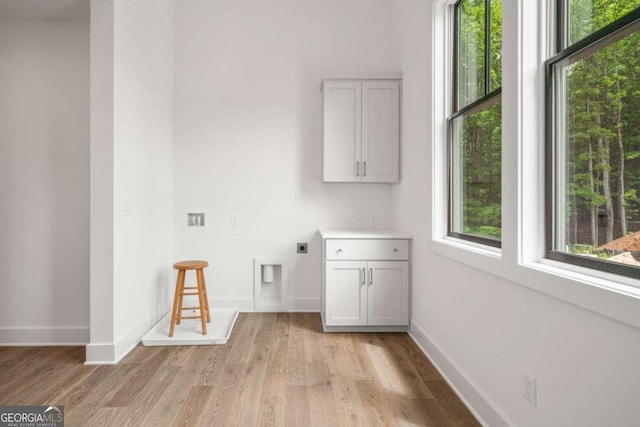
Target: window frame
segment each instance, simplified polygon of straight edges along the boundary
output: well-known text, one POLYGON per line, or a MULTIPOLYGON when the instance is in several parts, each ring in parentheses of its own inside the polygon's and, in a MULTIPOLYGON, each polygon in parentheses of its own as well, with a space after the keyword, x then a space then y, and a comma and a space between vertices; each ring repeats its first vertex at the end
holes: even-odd
POLYGON ((524 289, 549 297, 554 303, 571 305, 632 327, 640 328, 640 280, 560 262, 545 258, 545 168, 544 151, 545 89, 544 62, 555 53, 555 0, 519 0, 503 2, 503 42, 502 47, 503 71, 503 140, 513 142, 502 146, 503 159, 502 170, 502 248, 498 249, 447 236, 447 179, 447 128, 452 102, 452 76, 453 0, 432 0, 432 48, 429 57, 431 64, 428 74, 429 96, 424 101, 423 108, 430 117, 431 127, 427 131, 428 146, 426 156, 430 159, 424 178, 428 184, 425 193, 426 236, 427 244, 415 246, 425 255, 441 257, 454 268, 475 269, 483 280, 492 278, 505 285, 524 289))
POLYGON ((556 149, 556 132, 557 122, 556 111, 557 101, 555 91, 555 79, 557 75, 554 71, 554 67, 570 57, 581 57, 597 51, 629 35, 631 30, 640 32, 640 7, 614 21, 584 38, 568 46, 564 46, 567 40, 568 24, 566 0, 556 0, 556 29, 555 33, 557 53, 545 61, 544 66, 545 88, 544 112, 545 124, 545 175, 544 198, 545 213, 544 242, 545 257, 548 259, 613 274, 635 278, 640 278, 640 267, 636 267, 601 259, 585 257, 555 250, 554 245, 557 212, 556 211, 557 154, 556 149))
MULTIPOLYGON (((453 231, 454 203, 454 184, 453 174, 455 160, 454 156, 453 128, 455 119, 470 113, 478 112, 490 107, 496 102, 500 102, 502 97, 502 81, 499 87, 490 92, 491 82, 491 34, 490 30, 491 8, 491 0, 484 0, 485 5, 484 18, 484 45, 485 49, 484 56, 484 95, 460 109, 460 65, 460 29, 461 21, 460 6, 465 0, 457 0, 453 5, 453 51, 451 68, 452 76, 452 92, 452 111, 447 120, 447 204, 448 208, 447 221, 447 235, 456 238, 500 249, 502 245, 502 241, 460 232, 453 231)), ((501 199, 501 212, 502 210, 502 197, 501 199)))

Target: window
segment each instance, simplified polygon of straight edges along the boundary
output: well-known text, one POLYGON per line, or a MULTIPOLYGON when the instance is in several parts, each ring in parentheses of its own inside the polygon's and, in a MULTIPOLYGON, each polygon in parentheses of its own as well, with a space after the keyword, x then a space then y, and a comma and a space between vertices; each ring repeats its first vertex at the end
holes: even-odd
POLYGON ((640 0, 558 0, 557 17, 557 54, 546 62, 547 95, 546 100, 546 252, 548 258, 633 277, 640 277, 640 23, 640 0))
POLYGON ((448 235, 500 248, 501 230, 501 87, 502 0, 459 0, 454 7, 453 109, 449 122, 449 218, 448 235))

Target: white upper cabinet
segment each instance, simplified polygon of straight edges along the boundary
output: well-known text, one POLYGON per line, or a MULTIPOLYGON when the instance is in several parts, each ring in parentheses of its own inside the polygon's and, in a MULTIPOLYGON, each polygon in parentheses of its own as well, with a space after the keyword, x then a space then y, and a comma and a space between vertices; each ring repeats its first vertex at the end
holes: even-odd
POLYGON ((323 85, 323 182, 358 182, 391 183, 399 181, 400 115, 400 80, 324 80, 323 85))

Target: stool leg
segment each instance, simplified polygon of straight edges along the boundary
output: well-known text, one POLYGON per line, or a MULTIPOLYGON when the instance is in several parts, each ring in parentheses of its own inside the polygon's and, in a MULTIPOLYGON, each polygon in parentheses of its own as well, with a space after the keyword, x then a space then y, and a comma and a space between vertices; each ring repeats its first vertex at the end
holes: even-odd
POLYGON ((181 312, 181 298, 183 292, 185 271, 183 270, 179 270, 178 273, 175 293, 173 307, 170 329, 169 333, 169 337, 173 337, 174 328, 177 321, 179 323, 181 312))
POLYGON ((200 315, 203 335, 207 335, 205 308, 204 294, 203 279, 202 269, 197 269, 196 272, 197 280, 198 294, 200 309, 200 315))
POLYGON ((184 294, 185 290, 184 290, 186 279, 186 270, 181 270, 182 275, 178 277, 178 279, 180 283, 179 288, 180 286, 180 293, 178 297, 178 303, 177 320, 176 324, 179 325, 181 324, 182 310, 184 304, 183 303, 184 294))
POLYGON ((203 270, 200 270, 200 275, 201 273, 203 292, 205 305, 207 318, 207 322, 211 322, 210 311, 209 306, 208 295, 206 287, 205 275, 203 270))

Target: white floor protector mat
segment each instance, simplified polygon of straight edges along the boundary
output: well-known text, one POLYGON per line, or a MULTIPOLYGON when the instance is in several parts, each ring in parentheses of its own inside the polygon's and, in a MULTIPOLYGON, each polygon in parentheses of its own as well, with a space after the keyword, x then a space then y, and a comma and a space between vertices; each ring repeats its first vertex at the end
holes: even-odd
POLYGON ((173 338, 168 336, 171 318, 171 312, 162 318, 142 339, 143 346, 171 346, 194 345, 222 345, 226 343, 230 336, 239 312, 238 308, 232 307, 230 308, 212 308, 210 313, 211 317, 211 322, 207 323, 207 335, 202 335, 201 323, 200 319, 183 319, 180 325, 175 325, 173 338))

